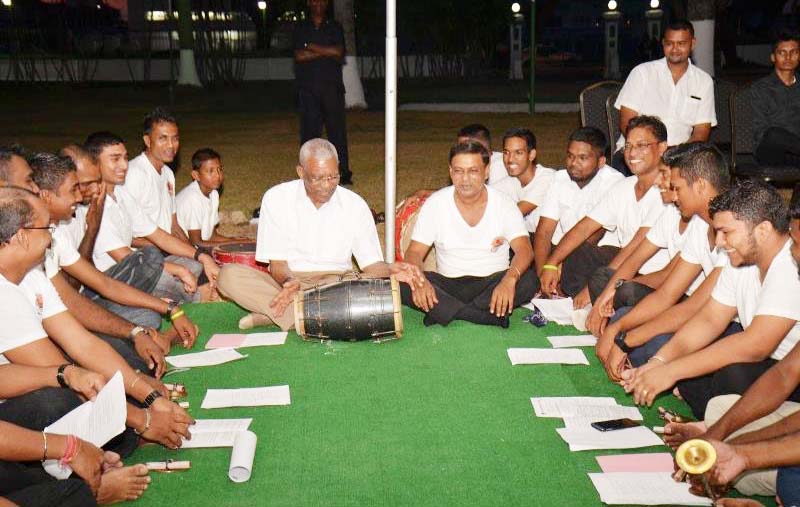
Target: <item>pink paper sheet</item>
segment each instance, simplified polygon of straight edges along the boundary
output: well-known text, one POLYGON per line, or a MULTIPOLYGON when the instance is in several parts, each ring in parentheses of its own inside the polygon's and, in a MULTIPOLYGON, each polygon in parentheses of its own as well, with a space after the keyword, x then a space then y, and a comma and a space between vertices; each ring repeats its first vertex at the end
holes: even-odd
POLYGON ((632 454, 596 456, 597 461, 604 473, 619 472, 673 472, 673 456, 669 453, 640 453, 632 454))
POLYGON ((245 334, 214 334, 205 347, 207 348, 225 348, 229 347, 234 348, 239 346, 245 341, 245 334))

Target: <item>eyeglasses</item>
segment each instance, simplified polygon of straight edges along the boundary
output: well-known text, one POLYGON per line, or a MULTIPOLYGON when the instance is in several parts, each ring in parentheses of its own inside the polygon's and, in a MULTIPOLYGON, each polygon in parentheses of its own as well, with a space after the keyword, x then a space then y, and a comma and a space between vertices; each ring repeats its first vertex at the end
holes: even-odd
POLYGON ((641 151, 655 144, 659 144, 659 141, 655 141, 650 143, 628 144, 624 144, 624 151, 641 151))
POLYGON ((334 176, 310 177, 308 177, 308 180, 311 184, 316 185, 323 184, 321 183, 338 182, 340 179, 340 175, 336 175, 334 176))
POLYGON ((26 227, 22 227, 22 229, 31 230, 48 230, 51 235, 56 231, 56 225, 47 225, 49 226, 32 227, 34 226, 26 227))

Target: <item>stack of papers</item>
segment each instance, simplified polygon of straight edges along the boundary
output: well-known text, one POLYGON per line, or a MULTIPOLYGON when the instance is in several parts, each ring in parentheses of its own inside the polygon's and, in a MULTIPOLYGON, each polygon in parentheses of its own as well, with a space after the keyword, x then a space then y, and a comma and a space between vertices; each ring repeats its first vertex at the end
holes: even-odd
POLYGON ((196 420, 195 424, 189 427, 191 435, 191 440, 183 439, 181 448, 232 447, 239 433, 248 430, 253 418, 243 418, 241 419, 200 419, 196 420))
POLYGON ((569 445, 570 451, 577 451, 607 449, 628 449, 664 445, 663 441, 650 429, 642 426, 610 431, 601 431, 589 426, 581 428, 559 428, 555 430, 569 445))
POLYGON ((532 397, 531 402, 537 417, 573 418, 577 417, 584 418, 583 423, 623 418, 628 418, 639 421, 643 419, 637 407, 618 405, 613 397, 532 397))
POLYGON ((529 364, 577 364, 590 365, 583 351, 578 349, 551 349, 529 348, 509 348, 507 352, 512 365, 529 364))
POLYGON ((213 335, 206 345, 205 349, 236 348, 263 346, 282 345, 284 344, 288 334, 287 332, 267 332, 263 333, 239 334, 217 334, 213 335))
POLYGON ((674 482, 669 472, 646 473, 630 472, 620 472, 618 473, 592 473, 588 474, 600 496, 601 502, 611 505, 675 505, 708 506, 712 505, 711 499, 695 496, 689 492, 690 484, 674 482))
POLYGON ((591 335, 579 335, 575 336, 553 336, 547 337, 553 348, 582 347, 587 346, 594 347, 597 342, 597 338, 591 335))
POLYGON ((290 397, 289 385, 278 386, 232 389, 208 389, 205 398, 200 406, 204 409, 234 407, 287 405, 291 404, 290 397))
POLYGON ((180 368, 186 368, 218 365, 248 357, 232 349, 216 349, 202 352, 192 353, 174 356, 168 356, 164 358, 170 365, 180 368))
POLYGON ((572 325, 573 302, 572 298, 567 298, 549 299, 539 298, 535 298, 529 303, 522 306, 532 310, 537 307, 548 320, 561 325, 572 325))

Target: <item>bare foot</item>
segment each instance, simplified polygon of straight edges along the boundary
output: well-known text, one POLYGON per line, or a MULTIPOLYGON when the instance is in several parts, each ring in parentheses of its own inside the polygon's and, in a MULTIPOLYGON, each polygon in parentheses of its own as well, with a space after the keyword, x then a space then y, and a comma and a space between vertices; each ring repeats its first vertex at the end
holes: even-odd
POLYGON ((715 507, 765 507, 759 502, 751 499, 743 498, 721 498, 714 503, 715 507))
POLYGON ((149 476, 147 467, 143 464, 120 468, 114 468, 107 471, 101 476, 101 482, 97 497, 98 504, 103 505, 107 505, 127 500, 134 500, 139 498, 147 488, 151 480, 149 476))
POLYGON ((664 442, 674 450, 678 448, 681 444, 687 440, 701 436, 707 431, 706 425, 702 422, 689 422, 685 423, 669 422, 664 428, 664 442))
POLYGON ((104 473, 112 469, 119 468, 123 466, 121 458, 117 453, 110 451, 105 451, 104 456, 103 471, 104 473))
POLYGON ((680 400, 683 400, 683 398, 679 391, 678 387, 675 387, 672 392, 673 396, 680 400))
POLYGON ((197 288, 200 295, 200 302, 207 302, 220 301, 221 298, 217 290, 208 283, 207 283, 197 288))

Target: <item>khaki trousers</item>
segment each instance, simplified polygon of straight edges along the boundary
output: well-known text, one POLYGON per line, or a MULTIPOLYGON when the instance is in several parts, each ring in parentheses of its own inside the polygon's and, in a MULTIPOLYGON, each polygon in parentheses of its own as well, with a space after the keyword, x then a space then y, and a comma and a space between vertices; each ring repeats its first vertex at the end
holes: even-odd
MULTIPOLYGON (((776 488, 777 468, 749 471, 742 474, 734 481, 733 486, 741 493, 748 496, 754 495, 775 496, 776 488)), ((780 405, 774 412, 748 424, 730 435, 727 440, 771 425, 800 410, 800 403, 787 401, 780 405)), ((712 398, 707 405, 705 423, 708 428, 719 420, 741 397, 740 395, 723 395, 712 398)))
MULTIPOLYGON (((217 281, 218 290, 221 295, 249 311, 264 315, 285 331, 294 328, 294 306, 290 303, 282 314, 278 315, 269 305, 282 289, 281 285, 269 274, 250 267, 238 264, 226 264, 220 270, 217 281)), ((295 272, 295 277, 300 281, 301 291, 315 286, 339 281, 350 272, 295 272)))

